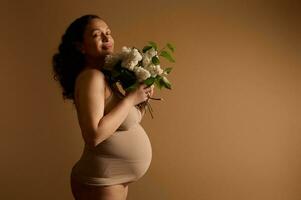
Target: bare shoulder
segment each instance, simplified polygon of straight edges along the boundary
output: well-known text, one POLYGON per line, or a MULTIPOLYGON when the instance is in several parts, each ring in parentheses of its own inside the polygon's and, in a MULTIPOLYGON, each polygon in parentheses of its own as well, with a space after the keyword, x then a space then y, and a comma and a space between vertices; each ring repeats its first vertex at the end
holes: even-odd
POLYGON ((105 75, 100 70, 96 69, 86 69, 82 71, 78 76, 76 81, 80 81, 90 79, 96 79, 103 80, 104 82, 105 78, 105 75))
POLYGON ((105 96, 105 94, 106 89, 105 76, 100 70, 96 69, 86 69, 81 72, 78 75, 75 81, 75 86, 74 90, 75 96, 75 100, 78 101, 79 96, 84 95, 83 92, 85 93, 89 93, 89 96, 97 91, 101 92, 102 90, 105 96))
POLYGON ((76 79, 75 88, 76 86, 75 90, 80 89, 85 86, 88 82, 94 82, 98 83, 102 85, 105 85, 105 75, 100 70, 96 69, 86 69, 79 73, 79 74, 76 79))

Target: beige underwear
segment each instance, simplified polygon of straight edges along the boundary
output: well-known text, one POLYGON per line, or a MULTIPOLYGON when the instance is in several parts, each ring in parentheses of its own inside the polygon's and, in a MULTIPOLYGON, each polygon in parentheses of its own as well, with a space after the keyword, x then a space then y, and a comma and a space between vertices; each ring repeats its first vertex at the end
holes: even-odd
MULTIPOLYGON (((133 106, 126 118, 117 130, 108 138, 93 148, 86 145, 80 158, 72 168, 71 174, 71 178, 81 183, 88 185, 101 186, 118 184, 136 181, 144 175, 148 169, 150 165, 152 157, 152 147, 149 138, 140 123, 142 118, 141 113, 137 107, 133 106)), ((112 92, 110 97, 106 100, 105 105, 104 114, 106 114, 122 99, 117 93, 112 92)))

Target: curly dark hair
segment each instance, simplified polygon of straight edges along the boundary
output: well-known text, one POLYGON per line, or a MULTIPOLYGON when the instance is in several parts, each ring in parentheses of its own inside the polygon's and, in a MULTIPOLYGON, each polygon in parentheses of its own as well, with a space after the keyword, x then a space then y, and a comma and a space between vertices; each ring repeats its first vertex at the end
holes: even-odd
POLYGON ((87 25, 91 20, 96 18, 102 20, 102 18, 96 15, 92 14, 87 14, 89 15, 84 15, 74 20, 69 26, 66 30, 61 39, 61 42, 58 48, 58 52, 54 54, 52 58, 52 62, 53 76, 54 80, 58 81, 63 91, 62 94, 64 100, 68 99, 73 100, 73 104, 75 104, 74 99, 74 90, 75 82, 76 78, 81 71, 84 67, 85 63, 85 57, 77 47, 77 43, 83 41, 83 35, 87 25))

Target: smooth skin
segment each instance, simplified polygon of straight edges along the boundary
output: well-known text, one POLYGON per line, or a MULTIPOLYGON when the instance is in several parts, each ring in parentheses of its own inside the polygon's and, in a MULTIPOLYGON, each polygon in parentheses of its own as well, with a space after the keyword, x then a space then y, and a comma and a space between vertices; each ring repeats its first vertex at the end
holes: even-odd
MULTIPOLYGON (((78 47, 85 56, 86 62, 85 68, 77 77, 75 85, 75 102, 78 119, 84 141, 89 146, 94 147, 111 136, 118 128, 125 119, 132 107, 144 101, 148 101, 148 97, 153 96, 153 85, 148 87, 144 84, 142 84, 135 90, 126 94, 126 96, 108 113, 104 116, 104 110, 105 100, 110 96, 112 92, 105 80, 104 74, 99 69, 104 65, 104 59, 107 54, 113 53, 114 47, 114 41, 109 27, 102 19, 93 19, 87 26, 83 36, 83 43, 78 43, 78 47)), ((75 200, 126 200, 128 189, 128 183, 119 184, 107 186, 90 186, 81 184, 71 179, 71 189, 75 200)), ((143 116, 146 110, 141 110, 143 116)))

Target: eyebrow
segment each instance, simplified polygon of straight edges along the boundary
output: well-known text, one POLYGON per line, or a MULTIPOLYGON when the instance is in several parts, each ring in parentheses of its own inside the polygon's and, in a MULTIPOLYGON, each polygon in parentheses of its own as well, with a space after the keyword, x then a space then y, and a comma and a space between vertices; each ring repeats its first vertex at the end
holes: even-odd
MULTIPOLYGON (((100 29, 92 29, 91 32, 92 33, 95 31, 100 31, 100 29)), ((110 28, 108 27, 105 28, 108 30, 110 30, 110 28)))

